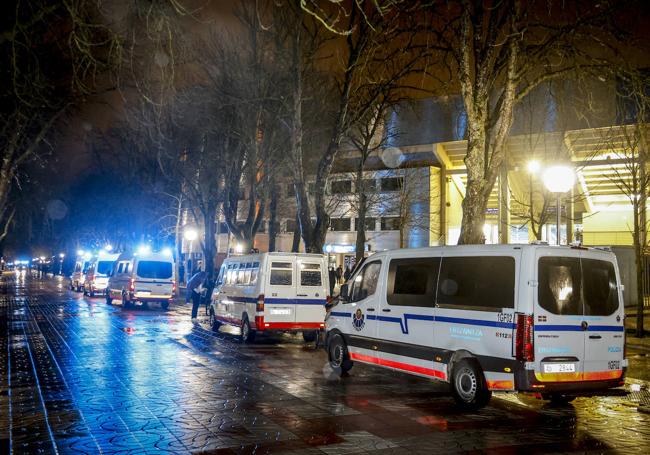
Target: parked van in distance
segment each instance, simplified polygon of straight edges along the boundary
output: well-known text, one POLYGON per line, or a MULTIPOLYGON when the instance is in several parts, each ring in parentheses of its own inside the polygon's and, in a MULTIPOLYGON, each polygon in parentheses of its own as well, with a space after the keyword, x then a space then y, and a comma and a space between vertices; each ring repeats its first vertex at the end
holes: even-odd
POLYGON ((175 268, 172 254, 165 252, 141 252, 134 254, 124 253, 119 256, 114 264, 106 292, 106 300, 109 305, 114 300, 118 300, 126 308, 158 301, 163 309, 167 309, 176 291, 176 283, 174 273, 175 268))
POLYGON ((591 248, 539 245, 464 245, 380 252, 370 256, 341 289, 339 303, 333 307, 326 320, 326 344, 331 365, 343 372, 348 371, 356 361, 449 382, 456 402, 467 408, 478 408, 487 404, 493 391, 536 392, 553 402, 567 402, 578 396, 596 395, 624 383, 627 361, 624 357, 625 340, 622 289, 616 258, 612 252, 591 248))
POLYGON ((108 284, 109 277, 115 262, 119 256, 119 254, 100 252, 96 259, 91 263, 85 275, 83 287, 84 293, 91 297, 95 297, 95 295, 105 295, 105 291, 108 284))
POLYGON ((256 332, 289 331, 301 331, 305 341, 314 341, 324 325, 325 305, 328 300, 329 279, 325 256, 314 254, 284 253, 276 252, 246 255, 227 258, 221 266, 209 308, 210 322, 213 330, 217 331, 222 324, 234 325, 241 329, 241 340, 248 341, 254 339, 256 332))
POLYGON ((86 253, 83 255, 78 255, 73 272, 70 278, 70 289, 78 292, 82 292, 85 280, 85 276, 87 272, 93 261, 93 257, 90 253, 86 253))

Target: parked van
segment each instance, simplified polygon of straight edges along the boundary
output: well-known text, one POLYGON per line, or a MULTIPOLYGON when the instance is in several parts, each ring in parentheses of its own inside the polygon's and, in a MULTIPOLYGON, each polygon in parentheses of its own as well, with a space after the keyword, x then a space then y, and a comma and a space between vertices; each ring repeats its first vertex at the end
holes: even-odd
POLYGON ((95 298, 95 295, 105 295, 105 291, 107 287, 109 278, 116 260, 117 260, 120 254, 102 252, 90 264, 84 278, 83 290, 85 294, 95 298))
POLYGON ((114 264, 112 273, 109 279, 106 294, 106 303, 111 304, 113 300, 119 300, 125 308, 152 302, 159 302, 163 309, 167 309, 176 291, 176 283, 174 275, 174 261, 171 254, 157 253, 140 253, 138 254, 121 254, 114 264))
POLYGON ((288 331, 301 331, 305 341, 314 341, 324 324, 325 308, 328 298, 329 281, 326 261, 323 255, 290 253, 264 253, 227 258, 221 267, 211 301, 209 312, 211 326, 216 332, 223 323, 240 327, 242 341, 251 341, 257 332, 288 331))
POLYGON ((326 344, 331 365, 344 373, 357 361, 449 382, 455 399, 463 407, 478 408, 487 404, 493 391, 537 392, 554 402, 569 402, 576 396, 593 395, 623 384, 627 363, 625 356, 624 310, 620 277, 614 253, 600 249, 538 245, 467 245, 382 252, 370 256, 341 289, 339 303, 333 307, 326 320, 326 344))
POLYGON ((82 256, 78 256, 74 266, 73 272, 70 278, 70 289, 78 292, 82 292, 85 280, 85 276, 93 262, 93 257, 89 254, 82 256))

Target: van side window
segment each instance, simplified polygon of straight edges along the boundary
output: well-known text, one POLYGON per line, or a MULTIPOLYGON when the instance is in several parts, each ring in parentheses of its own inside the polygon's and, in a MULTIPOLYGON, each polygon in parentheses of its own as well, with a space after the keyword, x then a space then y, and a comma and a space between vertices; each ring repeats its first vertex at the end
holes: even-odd
POLYGON ((117 270, 117 273, 121 273, 123 272, 124 264, 125 263, 120 263, 117 270))
POLYGON ((237 284, 242 285, 246 284, 245 279, 245 269, 246 265, 245 263, 241 263, 240 262, 239 267, 237 274, 237 284))
POLYGON ((417 258, 395 259, 391 260, 389 265, 387 293, 387 302, 391 305, 426 307, 434 307, 440 263, 440 257, 432 257, 430 258, 417 258))
POLYGON ((253 262, 252 267, 253 267, 251 271, 250 284, 255 284, 257 281, 257 279, 259 271, 259 262, 253 262))
POLYGON ((581 299, 581 279, 580 260, 576 257, 543 257, 539 259, 538 268, 539 272, 538 297, 540 306, 551 313, 565 315, 582 315, 583 311, 581 299))
POLYGON ((320 264, 308 263, 303 263, 300 267, 300 286, 322 286, 320 264))
POLYGON ((378 282, 380 270, 381 270, 381 262, 376 261, 366 264, 364 267, 355 277, 352 284, 352 288, 349 293, 350 297, 350 302, 356 302, 362 300, 375 294, 378 282))
POLYGON ((442 257, 441 271, 438 282, 437 305, 453 305, 474 307, 478 309, 495 310, 503 308, 514 308, 515 278, 515 258, 504 256, 473 256, 469 257, 442 257))
POLYGON ((271 285, 291 286, 292 284, 293 264, 290 262, 271 262, 270 286, 271 285))
POLYGON ((124 273, 129 273, 130 265, 132 263, 127 263, 125 264, 124 273))
POLYGON ((244 284, 248 285, 251 281, 251 277, 252 263, 250 262, 245 264, 247 265, 246 266, 244 280, 244 284))
POLYGON ((220 269, 215 286, 219 286, 223 284, 226 267, 227 266, 223 265, 220 268, 220 269))

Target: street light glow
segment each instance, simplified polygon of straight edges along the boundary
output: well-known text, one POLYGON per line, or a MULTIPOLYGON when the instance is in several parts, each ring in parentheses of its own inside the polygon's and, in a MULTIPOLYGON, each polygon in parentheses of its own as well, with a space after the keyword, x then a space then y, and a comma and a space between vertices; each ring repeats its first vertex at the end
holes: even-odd
POLYGON ((242 253, 243 249, 243 245, 241 244, 237 244, 235 247, 236 254, 237 253, 239 254, 242 253))
POLYGON ((65 254, 64 253, 60 253, 59 256, 62 260, 65 256, 65 254))
POLYGON ((85 251, 81 249, 77 250, 77 255, 79 256, 83 256, 85 253, 85 251))
POLYGON ((539 161, 535 160, 532 160, 527 163, 527 168, 528 172, 532 174, 536 174, 540 171, 541 167, 541 165, 539 161))
POLYGON ((138 254, 145 254, 150 252, 150 247, 147 245, 140 245, 138 249, 138 254))
POLYGON ((184 231, 184 235, 185 239, 189 241, 193 241, 197 239, 198 235, 198 233, 196 229, 192 228, 186 228, 184 231))
POLYGON ((108 244, 103 248, 108 252, 109 252, 113 250, 113 246, 109 244, 108 244))
POLYGON ((543 174, 543 182, 548 191, 555 193, 564 193, 570 190, 574 186, 575 180, 575 174, 573 168, 565 165, 556 165, 546 168, 543 174))

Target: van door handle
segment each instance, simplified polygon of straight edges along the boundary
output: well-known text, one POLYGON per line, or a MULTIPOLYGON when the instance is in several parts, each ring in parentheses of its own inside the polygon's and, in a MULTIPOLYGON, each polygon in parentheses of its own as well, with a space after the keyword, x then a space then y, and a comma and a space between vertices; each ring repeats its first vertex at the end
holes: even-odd
POLYGON ((387 308, 382 309, 383 312, 391 312, 391 309, 387 308))
POLYGON ((373 308, 367 308, 367 311, 369 312, 373 312, 376 310, 373 308))
POLYGON ((309 295, 305 294, 296 294, 297 296, 302 297, 306 297, 309 295))
POLYGON ((592 339, 600 339, 603 337, 600 335, 590 335, 589 338, 592 339))

